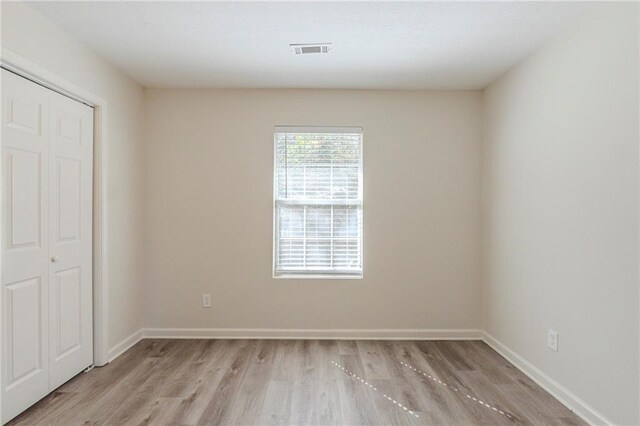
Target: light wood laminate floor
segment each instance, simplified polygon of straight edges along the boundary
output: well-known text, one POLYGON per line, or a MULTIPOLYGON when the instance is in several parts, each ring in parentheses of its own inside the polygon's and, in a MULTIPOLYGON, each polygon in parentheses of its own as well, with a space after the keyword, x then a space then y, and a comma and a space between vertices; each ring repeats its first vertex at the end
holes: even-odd
POLYGON ((11 424, 114 424, 229 424, 250 425, 289 424, 293 425, 316 424, 352 425, 360 424, 483 425, 513 424, 562 425, 585 424, 580 419, 484 343, 477 341, 375 341, 281 340, 143 340, 109 365, 80 374, 15 419, 11 424))

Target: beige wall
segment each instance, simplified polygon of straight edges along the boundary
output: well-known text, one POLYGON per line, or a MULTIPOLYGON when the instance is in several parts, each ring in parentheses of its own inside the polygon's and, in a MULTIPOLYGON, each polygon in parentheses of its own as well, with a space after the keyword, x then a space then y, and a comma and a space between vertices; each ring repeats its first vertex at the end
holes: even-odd
POLYGON ((139 277, 142 210, 141 184, 142 122, 143 92, 142 87, 93 53, 27 5, 15 2, 2 2, 2 23, 1 46, 8 49, 87 90, 99 95, 109 103, 109 115, 107 124, 108 140, 109 179, 107 183, 109 192, 108 219, 109 256, 108 265, 110 300, 109 347, 113 346, 142 326, 139 277))
POLYGON ((146 290, 145 327, 328 329, 474 329, 479 327, 479 243, 481 92, 242 90, 145 90, 146 139, 145 230, 146 290), (273 125, 363 126, 364 134, 364 280, 308 280, 272 278, 272 215, 273 125), (201 293, 212 293, 213 309, 200 308, 201 293))
POLYGON ((638 4, 629 3, 602 8, 484 90, 484 240, 483 312, 485 330, 616 424, 638 424, 639 390, 638 198, 639 88, 638 4), (549 328, 560 332, 558 353, 546 349, 546 333, 549 328))

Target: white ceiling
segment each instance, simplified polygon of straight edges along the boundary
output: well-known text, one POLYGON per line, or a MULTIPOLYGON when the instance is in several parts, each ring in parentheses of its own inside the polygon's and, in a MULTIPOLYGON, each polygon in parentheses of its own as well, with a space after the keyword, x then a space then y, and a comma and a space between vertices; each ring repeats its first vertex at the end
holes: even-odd
POLYGON ((293 88, 457 89, 478 89, 484 87, 563 29, 585 11, 586 3, 564 2, 195 2, 36 2, 30 3, 43 14, 146 87, 293 88), (295 56, 290 53, 289 43, 334 42, 330 54, 295 56))

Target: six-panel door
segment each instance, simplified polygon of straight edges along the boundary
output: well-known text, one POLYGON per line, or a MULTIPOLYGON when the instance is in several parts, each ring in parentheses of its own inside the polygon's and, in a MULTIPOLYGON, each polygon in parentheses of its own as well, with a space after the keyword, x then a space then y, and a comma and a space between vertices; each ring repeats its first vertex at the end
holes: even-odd
POLYGON ((2 306, 2 420, 6 422, 92 363, 92 186, 93 112, 91 108, 2 69, 2 306))
POLYGON ((49 335, 50 389, 54 389, 91 364, 93 357, 92 319, 92 190, 93 110, 89 107, 57 94, 53 93, 49 103, 49 266, 49 335))

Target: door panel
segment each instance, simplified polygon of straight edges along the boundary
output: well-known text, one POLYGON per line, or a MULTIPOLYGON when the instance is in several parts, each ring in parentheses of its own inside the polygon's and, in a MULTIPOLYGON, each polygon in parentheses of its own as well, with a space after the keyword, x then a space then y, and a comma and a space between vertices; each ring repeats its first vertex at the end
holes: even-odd
POLYGON ((7 148, 6 153, 7 159, 6 163, 7 171, 7 222, 7 249, 17 249, 31 247, 40 247, 41 231, 40 226, 42 213, 40 206, 42 191, 41 184, 43 176, 41 174, 42 167, 41 160, 41 154, 37 152, 13 149, 7 148))
POLYGON ((50 317, 50 387, 54 389, 91 364, 93 359, 92 320, 92 265, 91 261, 92 227, 92 147, 93 129, 92 122, 93 112, 91 108, 59 95, 51 98, 49 106, 49 141, 50 145, 49 162, 49 196, 50 202, 49 219, 50 285, 49 311, 50 317))
POLYGON ((41 321, 42 302, 40 297, 41 289, 41 284, 38 276, 6 285, 7 293, 6 314, 9 326, 7 339, 8 367, 8 373, 7 382, 8 388, 12 388, 27 380, 32 376, 43 370, 43 357, 41 321))
POLYGON ((79 267, 57 272, 53 287, 51 290, 52 297, 56 302, 52 306, 54 317, 58 318, 57 331, 57 340, 49 349, 54 351, 53 357, 57 360, 80 348, 82 343, 82 315, 81 302, 82 296, 81 275, 79 267))
POLYGON ((18 96, 14 97, 9 95, 7 105, 7 127, 16 129, 20 131, 37 135, 41 135, 42 121, 42 104, 36 101, 18 96))
POLYGON ((2 356, 2 422, 8 421, 93 363, 92 318, 92 216, 93 112, 91 108, 42 87, 2 69, 2 229, 2 356))
POLYGON ((80 160, 65 158, 57 158, 55 166, 58 192, 57 197, 53 202, 58 210, 54 212, 59 219, 57 229, 57 234, 54 239, 55 243, 70 242, 76 242, 80 240, 81 220, 81 164, 80 160))
POLYGON ((82 140, 82 120, 80 117, 66 114, 62 111, 56 110, 55 116, 58 122, 57 125, 57 131, 56 136, 59 141, 66 141, 75 144, 80 144, 82 140))
POLYGON ((40 399, 49 392, 48 335, 49 262, 48 257, 48 193, 47 188, 48 174, 48 95, 44 89, 4 70, 2 74, 2 166, 3 170, 2 183, 2 314, 2 410, 3 420, 9 419, 40 399))

